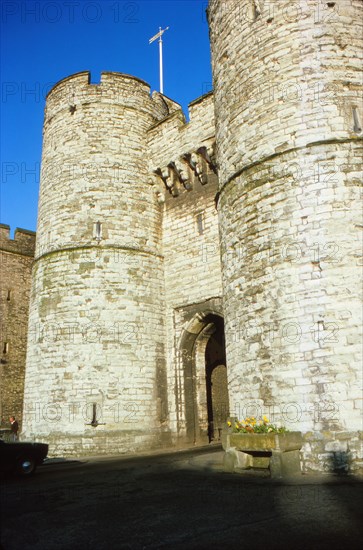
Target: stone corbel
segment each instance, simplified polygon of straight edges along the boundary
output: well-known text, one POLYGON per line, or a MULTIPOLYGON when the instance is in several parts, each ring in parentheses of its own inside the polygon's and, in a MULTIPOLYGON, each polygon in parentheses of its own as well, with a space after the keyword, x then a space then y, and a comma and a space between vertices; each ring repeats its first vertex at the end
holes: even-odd
POLYGON ((165 184, 163 185, 160 180, 161 179, 159 175, 154 172, 154 174, 149 180, 149 184, 151 185, 156 196, 157 201, 159 205, 163 204, 165 201, 165 184))
POLYGON ((197 166, 198 178, 202 185, 208 184, 207 164, 205 160, 199 155, 196 153, 192 153, 192 158, 197 166))
POLYGON ((204 147, 200 147, 197 151, 197 154, 201 156, 208 165, 213 172, 217 175, 217 168, 214 162, 213 157, 213 149, 211 148, 207 149, 207 147, 203 146, 204 147))
POLYGON ((177 162, 177 163, 173 162, 169 163, 169 168, 171 168, 181 184, 183 185, 186 190, 190 190, 192 187, 188 172, 186 171, 184 167, 181 163, 177 162))
POLYGON ((163 170, 159 168, 155 170, 154 169, 154 174, 158 176, 163 182, 166 189, 171 193, 172 193, 172 183, 170 179, 170 176, 168 168, 163 170))
POLYGON ((180 193, 180 183, 182 183, 181 177, 179 172, 176 167, 174 162, 170 162, 167 167, 168 169, 171 180, 171 192, 174 197, 179 195, 180 193))
POLYGON ((176 197, 180 194, 178 180, 176 176, 175 172, 169 164, 167 168, 161 169, 159 168, 153 171, 163 182, 166 188, 172 196, 176 197))
POLYGON ((183 155, 183 159, 188 165, 203 185, 208 182, 207 181, 207 177, 205 173, 204 175, 203 169, 198 162, 198 158, 194 153, 192 154, 188 153, 183 155))

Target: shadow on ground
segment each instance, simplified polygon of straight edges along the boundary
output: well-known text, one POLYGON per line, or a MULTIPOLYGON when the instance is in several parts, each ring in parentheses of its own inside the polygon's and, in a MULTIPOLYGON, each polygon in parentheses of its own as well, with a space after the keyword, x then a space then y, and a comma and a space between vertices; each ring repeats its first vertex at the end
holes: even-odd
POLYGON ((24 548, 42 550, 71 549, 179 549, 260 549, 265 547, 273 549, 361 549, 362 501, 362 481, 349 476, 302 476, 284 483, 258 477, 224 473, 218 466, 218 453, 188 453, 122 459, 113 459, 43 467, 33 479, 22 480, 5 478, 1 495, 1 531, 4 550, 24 548))

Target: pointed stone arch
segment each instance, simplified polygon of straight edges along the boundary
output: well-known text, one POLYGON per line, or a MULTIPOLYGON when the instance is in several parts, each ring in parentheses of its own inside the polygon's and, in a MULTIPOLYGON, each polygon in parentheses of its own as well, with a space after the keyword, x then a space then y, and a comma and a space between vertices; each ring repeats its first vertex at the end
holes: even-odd
MULTIPOLYGON (((220 308, 203 307, 201 311, 195 312, 188 316, 181 335, 179 347, 183 382, 184 410, 184 431, 187 444, 207 443, 212 440, 218 438, 218 432, 214 433, 213 416, 216 409, 213 405, 213 393, 212 388, 213 372, 218 367, 226 369, 225 347, 224 340, 224 324, 223 315, 220 308)), ((223 391, 228 398, 227 375, 224 376, 225 384, 223 391)), ((224 407, 226 418, 228 415, 228 401, 224 407)))

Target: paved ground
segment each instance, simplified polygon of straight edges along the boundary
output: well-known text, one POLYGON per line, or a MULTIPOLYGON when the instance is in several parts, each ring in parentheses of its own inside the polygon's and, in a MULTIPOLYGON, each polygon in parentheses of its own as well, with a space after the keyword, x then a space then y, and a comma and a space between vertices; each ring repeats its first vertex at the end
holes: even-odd
POLYGON ((1 540, 4 550, 73 550, 94 549, 101 550, 136 549, 257 549, 362 549, 362 480, 348 477, 319 476, 315 477, 302 476, 286 483, 276 482, 265 478, 224 473, 221 467, 221 453, 218 448, 134 458, 90 459, 77 462, 51 462, 41 467, 33 478, 24 480, 8 476, 3 478, 0 498, 1 508, 1 540))

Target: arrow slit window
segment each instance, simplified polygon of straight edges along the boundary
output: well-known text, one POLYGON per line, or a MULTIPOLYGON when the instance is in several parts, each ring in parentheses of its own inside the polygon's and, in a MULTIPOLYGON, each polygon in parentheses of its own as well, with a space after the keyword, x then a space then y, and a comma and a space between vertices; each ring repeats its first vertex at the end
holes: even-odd
POLYGON ((199 235, 202 235, 204 233, 205 229, 205 224, 204 215, 202 212, 197 214, 196 219, 197 228, 199 235))
POLYGON ((102 239, 102 225, 99 221, 95 223, 94 224, 94 237, 95 239, 100 240, 102 239))

